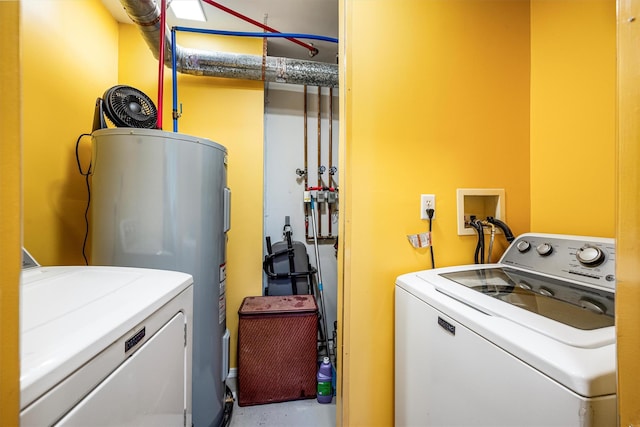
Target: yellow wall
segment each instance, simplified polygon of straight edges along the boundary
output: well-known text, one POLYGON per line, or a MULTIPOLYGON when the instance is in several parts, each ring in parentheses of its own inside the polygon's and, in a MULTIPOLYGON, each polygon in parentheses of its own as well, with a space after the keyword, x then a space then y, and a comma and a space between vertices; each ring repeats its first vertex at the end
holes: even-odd
MULTIPOLYGON (((178 74, 178 94, 183 114, 178 124, 178 132, 207 138, 225 146, 228 151, 228 185, 232 192, 231 203, 231 229, 228 234, 227 257, 227 325, 231 334, 231 365, 236 366, 236 345, 238 317, 237 312, 243 298, 250 295, 261 295, 262 290, 263 180, 263 148, 264 84, 258 81, 191 76, 178 74)), ((121 23, 119 49, 119 83, 133 86, 141 90, 157 102, 158 63, 135 26, 121 23)), ((262 40, 254 38, 235 38, 184 33, 177 33, 177 43, 183 47, 262 55, 262 40)), ((165 73, 163 124, 165 130, 173 131, 171 71, 167 69, 165 73)))
MULTIPOLYGON (((83 264, 82 245, 85 231, 84 214, 87 196, 84 178, 78 173, 75 156, 75 141, 82 133, 91 133, 95 100, 114 84, 127 84, 140 89, 156 101, 158 68, 156 60, 134 26, 116 23, 99 0, 82 1, 68 0, 23 0, 23 45, 24 189, 24 215, 25 245, 42 265, 68 265, 83 264)), ((232 215, 227 256, 228 288, 228 326, 232 333, 232 361, 235 361, 235 333, 237 329, 237 311, 243 296, 261 294, 263 137, 263 86, 262 82, 197 77, 179 75, 179 94, 183 107, 183 117, 180 121, 180 132, 208 138, 226 146, 229 154, 228 184, 232 191, 232 215)), ((262 54, 261 39, 236 39, 205 36, 194 47, 255 54, 262 54)), ((164 129, 172 131, 171 72, 165 69, 164 129)), ((179 34, 177 42, 189 48, 190 39, 197 38, 189 34, 179 34)), ((81 154, 88 161, 89 137, 81 141, 81 154)))
POLYGON ((2 57, 0 64, 0 229, 0 296, 0 374, 0 426, 14 426, 18 424, 19 399, 19 316, 18 287, 20 268, 21 226, 20 228, 21 196, 20 131, 21 127, 20 108, 20 78, 19 31, 20 3, 16 1, 1 1, 0 6, 0 50, 2 57))
MULTIPOLYGON (((19 193, 19 148, 4 141, 17 141, 19 120, 14 120, 21 110, 23 119, 24 181, 24 213, 25 245, 43 265, 83 264, 82 241, 84 237, 84 213, 87 197, 84 179, 77 170, 75 155, 75 140, 82 134, 91 132, 95 100, 114 84, 129 84, 142 90, 155 100, 157 93, 157 63, 133 25, 117 25, 99 0, 76 1, 72 0, 23 0, 20 39, 22 43, 22 92, 14 97, 5 87, 18 90, 17 69, 3 66, 2 113, 9 107, 11 114, 2 115, 14 126, 3 126, 2 163, 3 183, 17 182, 12 191, 2 191, 2 225, 8 227, 2 241, 2 345, 2 425, 14 425, 17 418, 18 363, 17 342, 17 286, 19 251, 18 201, 19 193), (21 94, 22 110, 16 100, 21 94), (15 268, 3 267, 15 261, 15 268)), ((263 86, 260 82, 180 76, 180 94, 184 115, 180 125, 180 132, 206 137, 227 146, 229 154, 228 186, 232 189, 232 215, 227 256, 228 288, 228 326, 232 333, 232 366, 235 360, 235 339, 237 328, 237 310, 244 296, 260 294, 262 273, 263 86)), ((259 39, 208 39, 198 41, 197 48, 260 54, 263 47, 259 39)), ((2 8, 3 52, 17 55, 17 19, 14 2, 0 2, 2 8)), ((166 70, 164 129, 172 129, 170 72, 166 70)), ((87 137, 81 144, 81 156, 88 157, 87 137)), ((181 35, 178 42, 188 47, 189 35, 181 35)))
POLYGON ((616 0, 531 0, 531 231, 615 237, 615 194, 616 70, 616 0))
POLYGON ((617 190, 617 280, 616 315, 618 354, 618 398, 620 426, 640 425, 640 365, 637 360, 640 349, 640 334, 637 329, 640 324, 640 271, 640 248, 638 244, 640 240, 640 193, 638 189, 640 182, 640 170, 639 166, 640 152, 640 124, 637 113, 640 108, 640 82, 637 77, 640 72, 640 56, 637 51, 640 40, 640 29, 637 18, 640 14, 640 0, 621 0, 619 8, 618 49, 618 102, 619 114, 617 164, 618 169, 617 190))
POLYGON ((340 187, 344 204, 341 256, 344 260, 343 278, 344 330, 342 393, 342 422, 352 426, 387 426, 393 424, 393 371, 394 279, 402 273, 430 266, 427 251, 413 250, 405 235, 426 230, 427 223, 419 219, 419 193, 436 194, 436 218, 433 225, 436 265, 441 266, 473 262, 474 236, 458 237, 456 226, 456 188, 504 188, 506 192, 506 220, 517 235, 529 229, 529 3, 509 1, 377 1, 357 0, 341 2, 345 17, 342 39, 347 40, 346 57, 341 59, 342 79, 341 122, 344 148, 340 187))
MULTIPOLYGON (((99 0, 23 0, 21 26, 22 56, 22 94, 24 169, 24 245, 42 265, 72 265, 83 264, 82 247, 85 231, 84 215, 87 199, 86 185, 76 166, 75 143, 80 134, 91 133, 95 100, 109 87, 117 83, 117 68, 118 26, 99 0)), ((89 138, 82 140, 83 153, 88 153, 89 138)))
MULTIPOLYGON (((611 1, 561 2, 566 11, 562 20, 542 19, 552 2, 534 2, 531 9, 532 37, 529 41, 529 3, 524 1, 425 0, 381 1, 342 1, 343 26, 341 40, 349 40, 341 64, 341 190, 344 199, 340 249, 344 313, 342 399, 340 411, 344 425, 392 425, 393 413, 393 280, 399 273, 429 266, 428 253, 411 249, 404 235, 425 230, 427 224, 417 218, 419 193, 436 193, 435 250, 438 266, 472 262, 474 238, 455 235, 455 189, 465 187, 506 188, 506 219, 516 234, 527 231, 572 232, 569 216, 557 227, 545 205, 561 206, 563 212, 571 211, 562 199, 546 199, 559 182, 546 177, 560 172, 563 196, 574 199, 569 207, 582 207, 590 184, 606 198, 602 224, 578 222, 592 234, 613 235, 610 186, 612 158, 594 148, 610 143, 610 84, 611 22, 598 20, 602 13, 612 15, 611 1), (552 47, 543 32, 562 22, 560 45, 582 65, 563 69, 566 97, 555 99, 546 51, 552 47), (559 131, 572 148, 585 144, 576 162, 547 163, 563 144, 547 145, 545 138, 559 131), (606 176, 595 184, 590 181, 569 195, 567 178, 584 172, 577 164, 596 165, 606 176), (588 108, 580 90, 594 87, 602 110, 588 108), (592 64, 589 55, 608 57, 592 64), (568 134, 569 123, 580 137, 568 134), (556 122, 547 110, 564 118, 556 122), (584 3, 586 10, 570 8, 584 3), (529 69, 532 82, 529 100, 529 69), (533 143, 529 159, 529 137, 533 143), (478 158, 491 162, 479 165, 478 158)), ((24 170, 25 244, 43 264, 80 264, 84 229, 83 216, 87 192, 75 166, 74 148, 77 135, 91 130, 94 99, 116 83, 135 85, 155 99, 157 64, 132 26, 115 24, 98 0, 22 0, 24 170)), ((233 338, 237 329, 237 309, 243 296, 260 293, 262 244, 262 85, 257 82, 181 76, 180 93, 184 112, 179 131, 213 139, 229 148, 229 184, 234 194, 228 252, 229 285, 228 322, 233 338)), ((5 297, 12 298, 11 269, 5 269, 2 259, 2 338, 16 339, 18 329, 5 326, 5 316, 16 317, 5 297)), ((212 37, 202 42, 235 51, 260 54, 262 45, 247 41, 230 41, 212 37)), ((5 368, 5 354, 17 361, 16 352, 3 345, 3 410, 13 402, 5 400, 5 390, 15 386, 17 371, 5 368)), ((2 214, 16 215, 16 195, 2 193, 2 214)), ((15 234, 9 234, 0 247, 9 253, 15 249, 15 234)), ((4 18, 7 2, 2 2, 2 31, 11 30, 13 20, 4 18)), ((170 103, 165 104, 164 129, 171 129, 170 103)), ((17 162, 1 170, 15 180, 17 162)), ((188 45, 186 35, 179 35, 179 43, 188 45)), ((170 101, 170 85, 166 85, 165 98, 170 101)), ((4 90, 1 108, 8 108, 4 90)), ((9 156, 16 156, 16 147, 8 149, 9 156)), ((17 415, 10 412, 1 421, 17 415)))
MULTIPOLYGON (((340 238, 337 254, 337 314, 337 340, 335 349, 336 357, 336 427, 349 426, 349 417, 345 410, 348 405, 349 398, 346 394, 347 388, 344 384, 344 380, 348 375, 351 363, 350 358, 344 359, 347 354, 345 343, 350 343, 351 337, 350 328, 346 327, 345 315, 350 313, 351 302, 349 290, 345 288, 345 278, 351 276, 350 262, 350 252, 344 249, 351 247, 351 222, 346 220, 352 211, 350 200, 341 196, 340 204, 341 210, 338 223, 338 234, 340 238)), ((339 106, 339 139, 338 152, 339 188, 343 190, 347 189, 349 181, 346 175, 346 160, 352 157, 349 150, 350 144, 345 142, 351 140, 350 128, 345 124, 350 122, 353 109, 348 90, 352 85, 353 78, 351 73, 347 73, 346 60, 352 56, 350 45, 344 42, 347 32, 347 20, 351 19, 353 2, 340 0, 339 5, 339 49, 338 53, 339 71, 339 86, 338 90, 339 106)))

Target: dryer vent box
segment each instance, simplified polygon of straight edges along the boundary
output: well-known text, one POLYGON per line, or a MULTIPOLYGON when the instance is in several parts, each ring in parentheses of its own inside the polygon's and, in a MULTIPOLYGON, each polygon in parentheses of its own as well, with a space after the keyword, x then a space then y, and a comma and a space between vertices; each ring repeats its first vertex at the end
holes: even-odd
MULTIPOLYGON (((457 225, 458 235, 476 235, 475 230, 468 224, 472 219, 477 218, 483 220, 490 216, 500 220, 505 221, 505 194, 504 189, 457 189, 457 225)), ((497 232, 501 232, 498 228, 497 232)))

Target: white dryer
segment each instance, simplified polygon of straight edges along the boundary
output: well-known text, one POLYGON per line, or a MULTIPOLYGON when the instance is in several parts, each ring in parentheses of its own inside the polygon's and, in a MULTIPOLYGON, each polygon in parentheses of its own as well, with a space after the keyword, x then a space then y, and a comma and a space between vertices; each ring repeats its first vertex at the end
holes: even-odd
POLYGON ((499 263, 441 268, 402 275, 397 278, 395 291, 395 426, 457 426, 548 427, 552 426, 613 427, 617 425, 616 401, 615 316, 615 245, 613 239, 529 233, 521 235, 508 248, 499 263))
POLYGON ((191 387, 193 278, 186 273, 137 268, 103 267, 35 267, 22 271, 20 329, 21 376, 20 415, 21 426, 191 426, 191 387))

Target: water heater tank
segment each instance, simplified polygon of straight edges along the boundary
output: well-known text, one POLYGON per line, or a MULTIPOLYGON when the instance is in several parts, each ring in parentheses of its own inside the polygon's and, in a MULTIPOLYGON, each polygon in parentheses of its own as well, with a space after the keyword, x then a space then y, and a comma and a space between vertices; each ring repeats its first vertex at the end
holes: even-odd
POLYGON ((228 371, 229 334, 226 329, 226 233, 229 229, 230 192, 227 186, 226 148, 210 140, 155 129, 114 128, 97 130, 92 135, 91 244, 91 264, 97 265, 143 267, 187 272, 194 277, 192 414, 194 427, 218 426, 223 416, 225 382, 228 371))

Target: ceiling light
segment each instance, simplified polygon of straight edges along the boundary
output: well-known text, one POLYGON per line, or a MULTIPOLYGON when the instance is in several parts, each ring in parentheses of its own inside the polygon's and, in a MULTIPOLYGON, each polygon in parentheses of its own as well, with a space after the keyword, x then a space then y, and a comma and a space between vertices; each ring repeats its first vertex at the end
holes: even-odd
POLYGON ((172 0, 169 5, 169 7, 173 12, 177 19, 181 19, 199 21, 206 21, 204 13, 200 0, 172 0))

